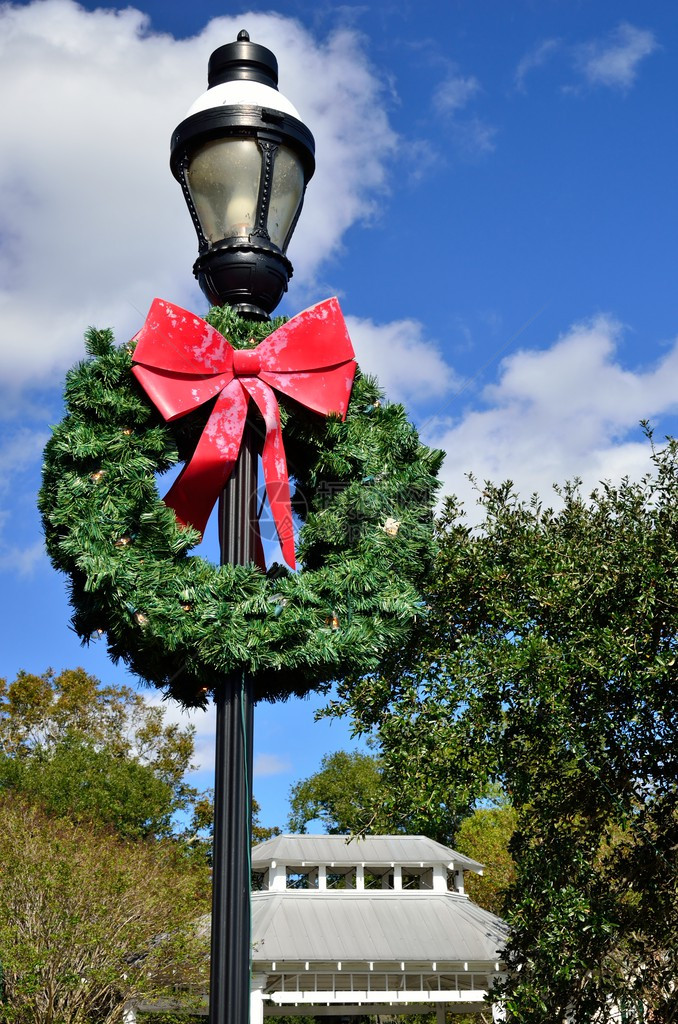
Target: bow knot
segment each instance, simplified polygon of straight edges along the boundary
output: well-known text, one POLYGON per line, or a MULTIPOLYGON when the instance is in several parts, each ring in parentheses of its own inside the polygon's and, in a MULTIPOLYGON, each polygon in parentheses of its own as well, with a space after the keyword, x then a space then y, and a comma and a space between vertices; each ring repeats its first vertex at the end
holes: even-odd
POLYGON ((213 399, 217 399, 191 459, 187 462, 164 499, 183 525, 191 524, 203 533, 210 513, 236 464, 251 398, 263 417, 265 427, 262 460, 267 495, 284 559, 294 569, 295 559, 289 480, 276 391, 323 415, 336 413, 345 419, 356 367, 352 345, 336 298, 331 298, 295 316, 252 349, 234 350, 226 338, 203 320, 181 308, 155 298, 142 329, 136 334, 133 373, 166 420, 177 419, 213 399))
POLYGON ((261 356, 257 347, 253 349, 237 349, 233 351, 233 372, 236 377, 251 376, 257 377, 261 369, 261 356))

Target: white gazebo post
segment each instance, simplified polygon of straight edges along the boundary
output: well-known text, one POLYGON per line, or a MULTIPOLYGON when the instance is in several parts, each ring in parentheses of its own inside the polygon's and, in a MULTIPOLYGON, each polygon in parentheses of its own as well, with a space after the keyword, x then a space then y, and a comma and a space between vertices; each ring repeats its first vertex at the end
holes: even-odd
POLYGON ((250 991, 250 1009, 249 1024, 263 1024, 264 1020, 264 990, 266 983, 268 977, 264 974, 253 974, 251 978, 250 991))
POLYGON ((278 864, 274 859, 269 866, 269 889, 272 891, 284 891, 286 888, 286 866, 283 864, 278 864))

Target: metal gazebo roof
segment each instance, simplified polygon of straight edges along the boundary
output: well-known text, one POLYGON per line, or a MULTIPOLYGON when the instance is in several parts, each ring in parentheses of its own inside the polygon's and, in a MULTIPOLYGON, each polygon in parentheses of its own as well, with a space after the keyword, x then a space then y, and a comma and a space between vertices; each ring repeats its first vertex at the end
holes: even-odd
POLYGON ((374 866, 387 866, 395 864, 423 867, 442 864, 459 869, 482 873, 483 865, 446 846, 424 836, 386 835, 370 835, 358 838, 345 835, 279 835, 257 845, 252 851, 252 865, 254 870, 260 870, 270 865, 272 861, 293 865, 322 865, 349 866, 358 863, 374 866))
POLYGON ((507 927, 501 919, 475 905, 464 896, 453 893, 409 892, 358 892, 345 890, 340 893, 309 891, 252 894, 254 964, 273 961, 378 962, 488 962, 500 959, 500 950, 506 943, 507 927))

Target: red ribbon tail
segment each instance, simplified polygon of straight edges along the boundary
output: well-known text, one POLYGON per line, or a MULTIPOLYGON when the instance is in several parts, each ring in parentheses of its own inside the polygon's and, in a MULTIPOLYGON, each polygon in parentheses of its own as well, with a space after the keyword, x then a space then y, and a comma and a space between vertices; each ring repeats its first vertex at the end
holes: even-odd
POLYGON ((289 479, 272 480, 266 472, 265 443, 262 458, 267 495, 281 548, 283 558, 292 569, 296 568, 294 536, 294 526, 291 507, 289 479))
POLYGON ((258 378, 240 378, 243 384, 256 403, 264 419, 266 430, 262 453, 262 464, 267 495, 281 548, 283 558, 292 569, 296 568, 294 537, 294 528, 291 505, 289 479, 283 442, 278 403, 273 390, 258 378))
POLYGON ((219 396, 191 459, 187 463, 164 498, 164 503, 174 510, 178 521, 185 525, 191 525, 203 533, 213 508, 235 465, 238 456, 247 413, 248 397, 237 381, 232 381, 219 396))

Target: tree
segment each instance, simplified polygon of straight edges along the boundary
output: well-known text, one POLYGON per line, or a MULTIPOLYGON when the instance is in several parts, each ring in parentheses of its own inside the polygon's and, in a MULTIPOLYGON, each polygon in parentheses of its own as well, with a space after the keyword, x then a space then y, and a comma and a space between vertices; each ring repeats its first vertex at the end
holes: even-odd
POLYGON ((55 674, 51 669, 40 675, 20 671, 12 683, 0 678, 0 752, 12 756, 18 756, 39 746, 48 749, 65 736, 77 735, 85 738, 96 747, 105 746, 121 756, 131 757, 152 768, 157 775, 177 788, 177 799, 181 798, 184 775, 189 768, 194 749, 194 728, 164 723, 165 708, 147 702, 141 694, 126 686, 106 686, 80 667, 55 674))
POLYGON ((155 997, 177 985, 204 984, 207 962, 204 942, 192 923, 208 907, 209 879, 206 868, 188 862, 174 842, 126 842, 110 832, 48 816, 21 798, 0 796, 0 866, 0 960, 3 970, 3 991, 0 1001, 0 1015, 7 1024, 82 1024, 86 1021, 108 1024, 121 1021, 125 1003, 150 992, 155 997))
POLYGON ((172 814, 174 807, 172 788, 149 767, 135 760, 114 755, 108 748, 97 748, 89 742, 73 737, 66 737, 48 751, 40 747, 20 758, 0 758, 0 789, 20 792, 33 803, 41 805, 46 812, 82 823, 94 822, 112 825, 120 835, 130 838, 167 835, 172 833, 172 814))
POLYGON ((480 529, 469 528, 455 499, 448 499, 439 526, 439 555, 429 588, 429 611, 411 648, 394 653, 379 678, 347 679, 330 713, 352 713, 358 731, 378 730, 391 815, 455 831, 489 779, 503 784, 517 813, 511 848, 517 872, 506 903, 512 931, 505 957, 511 970, 505 991, 510 1019, 523 1023, 606 1021, 618 1004, 629 1015, 642 1000, 658 1022, 678 1020, 678 877, 675 866, 678 824, 678 444, 671 440, 662 450, 652 449, 653 471, 641 481, 602 486, 586 500, 576 482, 559 491, 560 509, 544 508, 537 498, 522 502, 509 485, 487 485, 479 498, 486 517, 480 529))
POLYGON ((305 833, 308 823, 318 819, 328 834, 342 834, 366 830, 372 832, 380 831, 379 807, 383 791, 383 780, 379 760, 376 756, 356 751, 338 751, 323 756, 319 770, 307 778, 294 784, 290 791, 290 814, 287 826, 292 832, 305 833))
MULTIPOLYGON (((126 1001, 145 995, 156 1001, 178 985, 206 985, 207 950, 198 923, 208 909, 210 884, 208 869, 213 811, 210 793, 199 793, 184 781, 193 756, 193 729, 164 724, 164 708, 152 705, 130 688, 105 686, 81 669, 37 675, 22 672, 10 683, 0 679, 0 812, 3 822, 0 839, 0 962, 3 968, 6 1003, 1 1004, 0 1019, 19 1024, 82 1024, 86 1021, 108 1024, 119 1021, 126 1001), (191 817, 185 830, 173 818, 178 810, 191 817)), ((263 840, 278 830, 262 828, 257 821, 258 804, 253 800, 255 836, 263 840)))
POLYGON ((484 867, 482 877, 469 872, 465 882, 465 889, 470 898, 481 907, 503 918, 507 912, 506 895, 515 879, 515 865, 509 849, 510 843, 516 824, 516 810, 505 801, 496 806, 490 807, 480 806, 462 822, 455 839, 455 848, 460 852, 482 863, 484 867))
POLYGON ((110 824, 127 837, 170 835, 174 813, 191 810, 200 795, 185 780, 194 751, 194 729, 164 724, 164 708, 148 704, 142 696, 128 687, 107 687, 81 669, 38 675, 20 672, 12 683, 0 679, 0 789, 22 792, 49 812, 61 816, 68 815, 74 821, 110 824))

